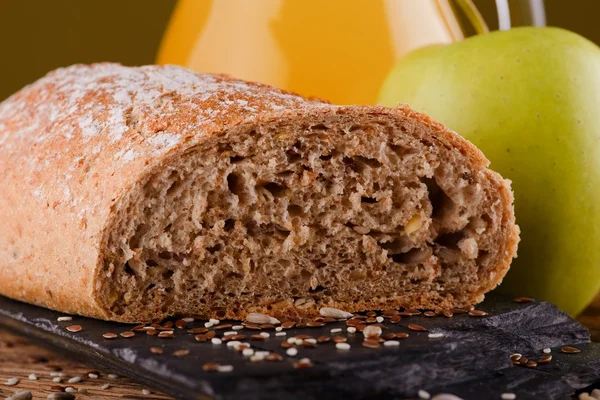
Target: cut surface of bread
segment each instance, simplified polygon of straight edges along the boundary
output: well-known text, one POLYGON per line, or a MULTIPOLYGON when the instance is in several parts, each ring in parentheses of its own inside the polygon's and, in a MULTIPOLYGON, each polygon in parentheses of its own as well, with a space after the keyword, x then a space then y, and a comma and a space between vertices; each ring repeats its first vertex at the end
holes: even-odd
POLYGON ((500 283, 516 253, 518 238, 509 183, 490 169, 484 155, 466 140, 409 107, 334 106, 304 99, 272 88, 217 76, 196 74, 178 67, 130 68, 109 64, 60 69, 0 105, 0 161, 20 154, 37 166, 71 165, 71 169, 9 168, 7 186, 21 179, 26 190, 0 194, 0 215, 11 220, 8 232, 0 233, 0 294, 68 312, 124 322, 144 322, 177 315, 241 319, 253 311, 280 317, 316 315, 322 306, 352 311, 406 307, 436 309, 468 306, 482 301, 484 294, 500 283), (40 91, 52 98, 56 120, 34 108, 40 91), (47 239, 19 235, 18 227, 34 225, 41 217, 53 223, 37 224, 47 239), (37 141, 42 148, 24 156, 25 143, 37 141), (34 115, 29 125, 13 112, 15 108, 34 115), (75 126, 69 138, 64 138, 69 126, 75 126), (21 272, 31 277, 26 281, 17 277, 21 272), (76 105, 68 117, 60 114, 76 105), (17 289, 5 280, 18 281, 17 289), (35 220, 22 219, 28 212, 35 220), (18 135, 28 128, 30 136, 18 135), (49 154, 60 149, 66 154, 49 154))

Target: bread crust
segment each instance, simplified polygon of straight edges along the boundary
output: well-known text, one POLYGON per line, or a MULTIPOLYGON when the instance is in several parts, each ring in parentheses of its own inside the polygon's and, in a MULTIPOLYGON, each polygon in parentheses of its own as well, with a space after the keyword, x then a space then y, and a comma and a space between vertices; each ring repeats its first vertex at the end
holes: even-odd
MULTIPOLYGON (((98 274, 106 256, 107 240, 116 215, 129 192, 171 159, 217 135, 236 129, 246 129, 287 119, 302 119, 309 122, 361 116, 410 119, 415 124, 432 131, 444 142, 450 144, 466 155, 476 169, 485 169, 490 163, 474 145, 430 118, 403 105, 393 108, 358 106, 337 106, 304 98, 272 87, 216 75, 198 74, 177 66, 126 67, 116 64, 74 65, 54 71, 0 103, 0 220, 4 222, 0 238, 0 295, 64 312, 104 319, 116 318, 97 301, 103 290, 98 274)), ((518 237, 512 206, 513 197, 507 181, 491 170, 486 170, 491 180, 496 182, 504 210, 505 257, 492 269, 496 275, 472 302, 482 301, 484 294, 500 282, 516 253, 518 237)), ((382 304, 366 300, 361 303, 331 305, 342 309, 357 310, 381 308, 382 304)), ((291 308, 278 310, 278 315, 293 315, 297 312, 291 308)), ((430 309, 435 305, 422 302, 419 306, 430 309)))

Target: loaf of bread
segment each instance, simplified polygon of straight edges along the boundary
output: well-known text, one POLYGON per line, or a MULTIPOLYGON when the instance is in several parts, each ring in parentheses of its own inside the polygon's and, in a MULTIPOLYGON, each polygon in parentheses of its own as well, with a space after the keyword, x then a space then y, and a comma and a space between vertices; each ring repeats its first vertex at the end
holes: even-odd
POLYGON ((435 121, 407 107, 337 106, 304 98, 271 87, 215 75, 198 74, 177 66, 126 67, 110 63, 58 69, 0 103, 0 295, 65 312, 121 322, 146 322, 176 315, 241 319, 253 311, 278 317, 316 315, 323 306, 351 311, 405 307, 435 309, 469 306, 478 302, 503 279, 516 252, 518 240, 509 182, 486 167, 490 164, 476 147, 435 121))

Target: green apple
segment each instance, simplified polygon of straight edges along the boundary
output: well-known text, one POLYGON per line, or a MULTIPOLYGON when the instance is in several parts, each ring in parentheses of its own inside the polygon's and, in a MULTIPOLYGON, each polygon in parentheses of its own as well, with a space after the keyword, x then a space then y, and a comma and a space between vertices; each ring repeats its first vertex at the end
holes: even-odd
POLYGON ((517 222, 522 230, 518 256, 499 290, 516 295, 529 296, 551 301, 573 315, 578 314, 596 295, 600 286, 600 48, 577 34, 557 28, 539 28, 527 27, 475 36, 458 43, 422 48, 401 59, 388 76, 380 93, 379 103, 390 106, 406 103, 442 122, 478 146, 491 161, 491 167, 513 182, 517 222))

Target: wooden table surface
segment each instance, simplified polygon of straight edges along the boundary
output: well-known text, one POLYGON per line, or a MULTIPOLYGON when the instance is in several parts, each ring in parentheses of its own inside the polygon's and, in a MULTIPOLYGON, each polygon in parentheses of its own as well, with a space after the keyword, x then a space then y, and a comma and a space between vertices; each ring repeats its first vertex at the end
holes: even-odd
MULTIPOLYGON (((33 394, 33 399, 46 399, 49 393, 53 392, 52 386, 72 387, 76 389, 85 389, 87 393, 75 393, 79 399, 113 399, 118 398, 141 399, 172 399, 163 393, 139 384, 129 379, 121 377, 114 379, 109 378, 108 373, 104 371, 99 371, 99 378, 93 379, 88 377, 88 373, 96 369, 65 356, 33 344, 22 338, 0 329, 0 399, 5 399, 16 392, 29 389, 33 394), (51 373, 56 373, 59 369, 64 375, 62 383, 56 383, 52 381, 51 373), (20 378, 19 383, 15 386, 9 386, 5 385, 6 380, 13 377, 20 378), (81 382, 69 384, 67 380, 78 375, 83 378, 81 382), (38 380, 29 380, 28 376, 33 373, 37 375, 38 380), (106 389, 100 388, 106 384, 111 385, 106 389), (151 394, 145 394, 143 390, 150 390, 151 394)), ((578 320, 589 328, 593 341, 600 341, 600 295, 579 317, 578 320)))

